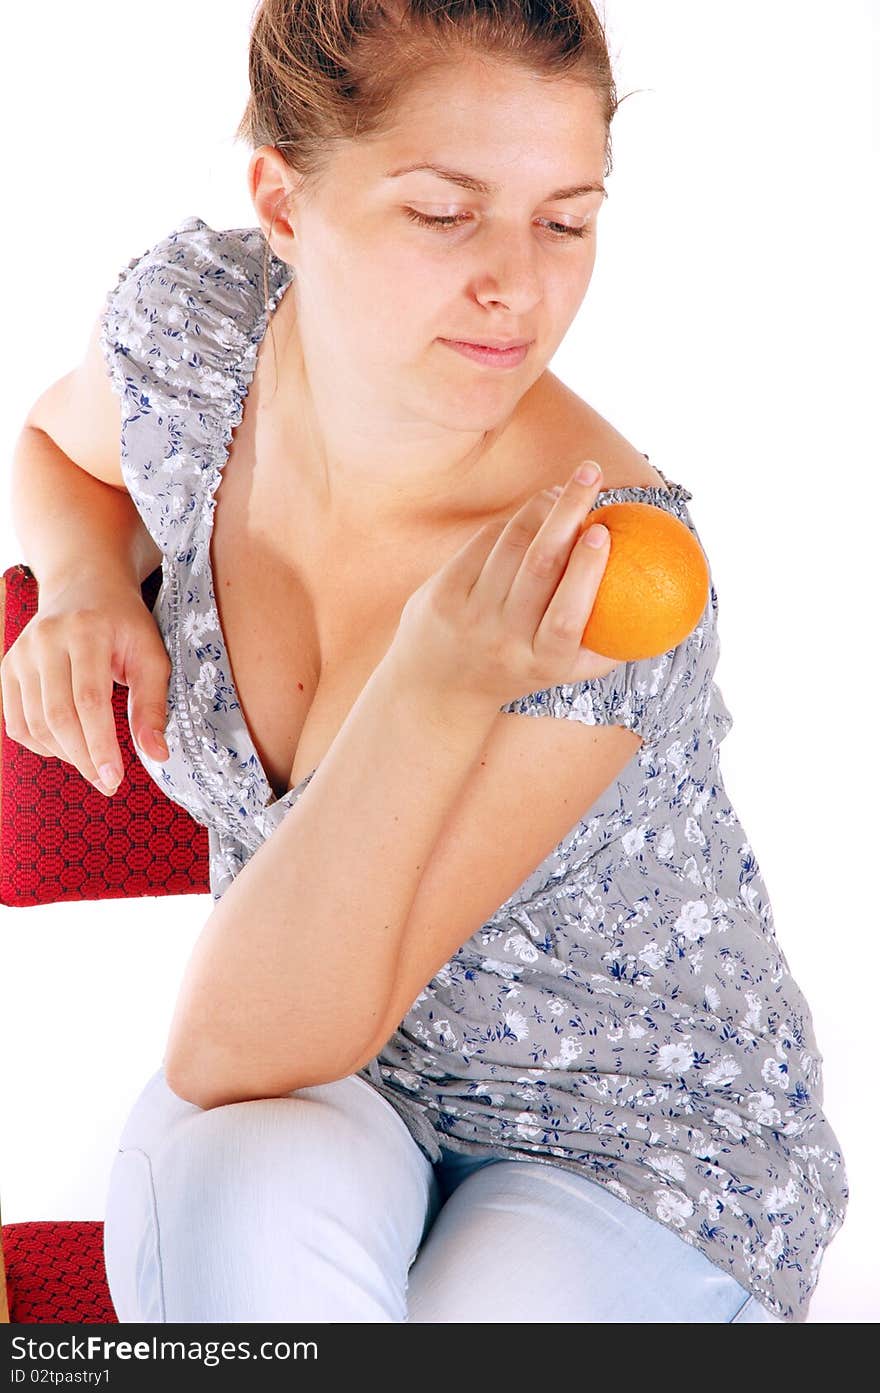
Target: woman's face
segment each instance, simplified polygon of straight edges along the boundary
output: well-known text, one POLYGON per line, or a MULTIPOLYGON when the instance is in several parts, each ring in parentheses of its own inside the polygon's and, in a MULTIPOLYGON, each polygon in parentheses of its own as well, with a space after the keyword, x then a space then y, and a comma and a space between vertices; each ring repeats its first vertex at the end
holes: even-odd
POLYGON ((296 268, 296 332, 310 378, 332 380, 343 402, 361 397, 403 426, 417 419, 467 432, 492 429, 544 372, 584 298, 595 262, 597 221, 602 202, 606 134, 597 97, 580 83, 543 80, 496 62, 470 59, 415 86, 399 108, 393 132, 343 144, 315 194, 298 203, 295 178, 285 167, 285 183, 295 193, 289 216, 295 235, 279 252, 296 268), (522 364, 503 368, 484 366, 451 349, 444 339, 484 342, 491 338, 532 340, 522 364), (401 172, 408 165, 429 162, 492 187, 467 187, 426 170, 401 172), (597 187, 566 198, 561 191, 585 184, 597 187), (419 217, 452 221, 420 226, 419 217))

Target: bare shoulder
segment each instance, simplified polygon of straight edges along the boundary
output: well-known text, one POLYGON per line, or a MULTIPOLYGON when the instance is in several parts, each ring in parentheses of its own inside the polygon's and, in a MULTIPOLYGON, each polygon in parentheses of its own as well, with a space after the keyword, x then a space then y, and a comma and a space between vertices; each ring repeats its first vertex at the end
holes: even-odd
POLYGON ((596 410, 558 379, 548 373, 548 383, 541 410, 547 425, 545 461, 548 472, 548 484, 565 482, 575 462, 580 458, 596 459, 603 471, 603 488, 642 487, 667 488, 663 478, 651 465, 645 455, 596 410))

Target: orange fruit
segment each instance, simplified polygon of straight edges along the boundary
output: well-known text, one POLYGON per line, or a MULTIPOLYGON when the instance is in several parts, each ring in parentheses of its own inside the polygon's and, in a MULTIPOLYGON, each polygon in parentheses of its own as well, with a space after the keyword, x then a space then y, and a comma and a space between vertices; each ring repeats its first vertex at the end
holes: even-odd
POLYGON ((597 521, 604 524, 610 532, 610 552, 590 617, 582 636, 581 645, 609 658, 628 661, 658 656, 673 648, 692 632, 705 609, 709 594, 710 573, 703 549, 686 525, 663 508, 648 503, 620 502, 594 508, 586 517, 579 531, 584 532, 597 521))

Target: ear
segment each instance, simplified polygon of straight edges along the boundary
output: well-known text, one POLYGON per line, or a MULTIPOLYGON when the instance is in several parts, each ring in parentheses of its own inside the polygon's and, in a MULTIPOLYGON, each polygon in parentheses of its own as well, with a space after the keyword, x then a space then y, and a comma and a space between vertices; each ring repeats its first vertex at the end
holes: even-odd
POLYGON ((292 265, 294 252, 294 230, 290 220, 292 186, 296 178, 295 172, 287 164, 279 150, 275 146, 263 145, 253 151, 248 165, 247 180, 252 202, 261 228, 274 253, 281 259, 292 265))

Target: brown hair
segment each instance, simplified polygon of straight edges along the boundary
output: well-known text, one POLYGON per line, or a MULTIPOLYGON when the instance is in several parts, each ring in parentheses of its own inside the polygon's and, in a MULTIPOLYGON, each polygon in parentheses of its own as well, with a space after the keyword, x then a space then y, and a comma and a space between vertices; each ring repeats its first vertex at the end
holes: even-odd
MULTIPOLYGON (((335 142, 380 134, 393 122, 396 105, 413 80, 459 59, 463 50, 512 62, 542 78, 580 80, 598 95, 606 130, 604 175, 612 169, 610 125, 619 104, 603 26, 589 0, 261 0, 251 22, 249 53, 250 96, 235 135, 254 148, 273 145, 301 179, 298 197, 308 197, 332 161, 335 142)), ((268 266, 270 247, 267 239, 263 268, 264 300, 268 314, 268 266)))

